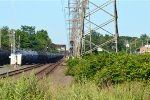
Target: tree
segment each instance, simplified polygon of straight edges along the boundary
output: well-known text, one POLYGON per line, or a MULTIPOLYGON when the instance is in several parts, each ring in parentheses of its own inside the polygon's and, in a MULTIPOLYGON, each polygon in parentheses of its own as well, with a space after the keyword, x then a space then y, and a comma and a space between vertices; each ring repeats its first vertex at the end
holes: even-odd
POLYGON ((9 49, 10 47, 9 33, 9 28, 6 26, 4 26, 1 31, 1 36, 2 40, 1 38, 2 44, 2 48, 9 49))
POLYGON ((19 41, 18 38, 20 35, 20 40, 21 48, 23 49, 27 49, 39 51, 39 50, 42 51, 44 50, 45 51, 47 50, 47 46, 51 44, 52 43, 50 38, 48 37, 48 33, 45 29, 44 31, 43 29, 36 32, 35 31, 35 27, 31 26, 21 26, 21 29, 16 30, 16 41, 19 41))
POLYGON ((35 34, 35 27, 33 26, 27 26, 23 25, 25 26, 21 26, 21 31, 29 34, 35 34))
POLYGON ((140 36, 142 43, 143 41, 143 45, 146 45, 147 44, 147 40, 149 40, 150 39, 148 35, 147 34, 143 34, 140 36))
POLYGON ((41 31, 37 31, 36 35, 36 39, 37 41, 40 45, 40 47, 39 48, 43 50, 47 50, 47 47, 52 43, 50 38, 48 36, 48 32, 45 30, 39 30, 41 31))

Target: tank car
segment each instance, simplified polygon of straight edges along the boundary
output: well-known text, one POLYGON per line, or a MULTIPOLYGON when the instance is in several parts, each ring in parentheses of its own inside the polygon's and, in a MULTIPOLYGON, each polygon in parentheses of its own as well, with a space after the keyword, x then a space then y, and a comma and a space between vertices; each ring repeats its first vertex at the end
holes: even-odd
POLYGON ((0 49, 0 65, 9 64, 10 62, 9 55, 10 57, 10 52, 11 51, 7 50, 0 49))
POLYGON ((53 57, 52 62, 54 63, 61 59, 62 57, 63 59, 63 55, 58 53, 53 53, 53 57))
POLYGON ((46 52, 40 52, 42 51, 38 52, 38 58, 37 62, 41 64, 43 64, 47 63, 48 57, 46 52))
POLYGON ((38 53, 35 51, 29 51, 19 50, 15 52, 17 53, 15 54, 21 54, 22 56, 22 64, 34 64, 38 63, 37 59, 38 61, 38 53))
POLYGON ((53 53, 49 52, 46 52, 47 56, 47 63, 52 63, 53 57, 53 53))
POLYGON ((15 52, 17 53, 15 54, 21 54, 22 56, 22 64, 43 64, 50 63, 54 63, 61 59, 62 57, 63 59, 63 55, 58 53, 44 52, 40 51, 36 52, 38 51, 27 51, 19 50, 15 52))

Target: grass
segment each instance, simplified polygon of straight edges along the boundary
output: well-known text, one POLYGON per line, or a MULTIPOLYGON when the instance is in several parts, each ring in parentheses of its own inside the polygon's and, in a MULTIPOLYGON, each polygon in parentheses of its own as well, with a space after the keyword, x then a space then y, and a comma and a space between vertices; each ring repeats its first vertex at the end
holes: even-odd
POLYGON ((148 82, 126 82, 122 84, 111 85, 107 87, 98 87, 95 83, 95 82, 88 81, 80 82, 72 84, 72 86, 64 88, 58 88, 52 89, 50 79, 46 79, 46 78, 41 81, 37 81, 34 75, 32 75, 28 78, 27 78, 23 76, 18 80, 16 82, 16 80, 12 78, 0 79, 0 100, 149 100, 150 96, 150 83, 148 82))
POLYGON ((20 79, 17 80, 13 78, 0 79, 0 100, 48 100, 50 99, 46 99, 51 97, 51 95, 49 91, 50 90, 48 85, 45 79, 44 81, 43 79, 44 83, 40 82, 37 81, 34 75, 31 75, 31 76, 27 78, 23 75, 20 79))
POLYGON ((141 82, 137 82, 125 83, 116 85, 112 85, 108 87, 102 88, 101 89, 94 84, 94 82, 86 82, 88 83, 81 84, 79 83, 75 84, 71 87, 65 90, 58 90, 57 95, 54 96, 54 100, 149 100, 150 98, 150 86, 147 84, 141 82))

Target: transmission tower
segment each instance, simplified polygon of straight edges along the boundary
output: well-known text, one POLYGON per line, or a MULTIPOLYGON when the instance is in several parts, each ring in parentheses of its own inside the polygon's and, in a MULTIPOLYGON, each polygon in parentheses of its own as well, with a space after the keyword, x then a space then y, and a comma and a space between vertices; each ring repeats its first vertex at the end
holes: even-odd
POLYGON ((81 24, 80 19, 81 15, 79 14, 81 13, 80 10, 80 2, 81 4, 80 0, 68 0, 68 17, 69 21, 68 19, 69 23, 69 36, 70 48, 70 52, 72 56, 79 56, 80 50, 80 44, 81 40, 79 39, 81 39, 80 28, 81 27, 80 22, 81 24))
POLYGON ((102 0, 94 0, 96 1, 90 0, 68 0, 69 22, 69 27, 70 45, 70 49, 72 53, 73 56, 81 56, 84 54, 92 52, 92 51, 97 49, 100 48, 105 51, 108 52, 109 52, 102 47, 110 43, 114 42, 115 44, 115 48, 116 54, 118 51, 118 35, 119 37, 118 30, 117 20, 118 18, 117 13, 116 0, 110 0, 106 1, 102 0), (98 45, 94 44, 92 41, 91 34, 92 36, 92 30, 97 31, 99 31, 103 33, 108 34, 112 36, 112 38, 98 45), (98 14, 96 14, 100 12, 103 14, 100 17, 98 14), (113 22, 113 24, 111 27, 108 25, 112 24, 113 22), (102 22, 98 22, 99 20, 104 21, 102 22), (105 27, 110 27, 107 29, 105 29, 105 27), (87 48, 87 44, 89 48, 88 50, 87 48), (112 9, 110 9, 106 8, 108 7, 112 9), (109 29, 114 29, 110 31, 109 29), (105 16, 105 17, 103 16, 104 14, 105 16), (87 37, 88 35, 89 39, 87 37), (102 24, 99 24, 100 23, 102 24))

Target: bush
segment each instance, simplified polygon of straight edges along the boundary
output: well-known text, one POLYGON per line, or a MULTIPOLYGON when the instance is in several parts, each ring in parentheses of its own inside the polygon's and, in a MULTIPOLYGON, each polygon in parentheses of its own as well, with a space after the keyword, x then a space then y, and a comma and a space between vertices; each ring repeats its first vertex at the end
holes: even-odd
POLYGON ((72 59, 70 59, 67 64, 68 66, 68 68, 69 74, 75 76, 76 79, 82 80, 82 77, 85 77, 90 80, 95 80, 98 84, 101 83, 107 83, 107 81, 114 83, 118 83, 126 81, 143 80, 149 80, 150 78, 150 54, 135 55, 130 55, 122 53, 118 54, 119 55, 113 54, 112 55, 105 53, 100 53, 96 55, 92 54, 84 56, 82 59, 76 59, 78 58, 72 59))
POLYGON ((68 69, 66 73, 66 74, 74 76, 74 72, 72 71, 74 71, 74 67, 79 64, 79 60, 80 61, 78 58, 74 58, 74 59, 70 57, 68 61, 67 62, 68 69))

